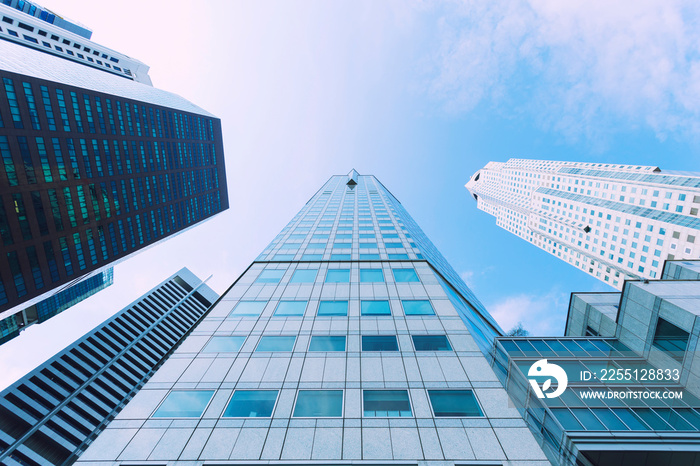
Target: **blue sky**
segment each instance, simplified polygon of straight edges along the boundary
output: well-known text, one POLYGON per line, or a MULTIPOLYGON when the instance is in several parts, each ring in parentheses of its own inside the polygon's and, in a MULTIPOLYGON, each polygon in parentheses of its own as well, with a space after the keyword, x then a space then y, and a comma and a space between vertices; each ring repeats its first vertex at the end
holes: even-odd
POLYGON ((700 7, 695 1, 571 1, 547 0, 412 2, 396 1, 123 1, 43 0, 43 4, 94 29, 93 40, 146 62, 155 86, 181 95, 222 118, 231 210, 116 267, 115 285, 42 325, 36 325, 0 349, 0 388, 10 383, 185 265, 202 278, 212 274, 211 287, 222 293, 330 175, 356 170, 375 175, 392 191, 505 329, 520 321, 534 334, 561 335, 571 291, 613 291, 607 286, 497 227, 492 217, 478 210, 464 187, 470 175, 491 160, 504 161, 511 157, 644 164, 675 170, 698 170, 700 95, 700 7))

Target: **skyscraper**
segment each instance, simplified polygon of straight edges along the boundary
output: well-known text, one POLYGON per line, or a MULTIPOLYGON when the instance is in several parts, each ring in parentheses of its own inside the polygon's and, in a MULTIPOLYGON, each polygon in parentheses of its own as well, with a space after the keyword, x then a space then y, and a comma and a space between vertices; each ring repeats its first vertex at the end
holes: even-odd
POLYGON ((212 464, 216 462, 243 461, 249 466, 283 460, 288 463, 367 464, 411 464, 429 460, 431 465, 476 464, 546 465, 546 459, 492 371, 482 350, 489 351, 500 329, 394 196, 374 176, 362 176, 353 170, 346 176, 332 176, 228 290, 186 340, 79 459, 78 464, 212 464))
POLYGON ((613 164, 511 159, 507 163, 490 162, 471 177, 466 187, 477 202, 477 207, 495 217, 499 226, 620 290, 626 278, 659 278, 665 259, 700 258, 700 216, 700 173, 664 171, 657 167, 613 164))
POLYGON ((153 374, 198 322, 218 295, 186 268, 179 271, 0 393, 0 463, 10 466, 65 465, 72 464, 75 460, 153 374))
POLYGON ((90 31, 74 28, 75 23, 57 18, 45 10, 25 1, 9 0, 0 5, 0 195, 0 321, 13 317, 18 322, 21 311, 50 297, 58 288, 100 273, 139 250, 170 237, 228 208, 224 161, 220 120, 179 96, 151 87, 147 65, 89 40, 90 31))
MULTIPOLYGON (((579 466, 696 465, 700 459, 700 375, 697 349, 699 328, 700 261, 666 261, 661 280, 626 281, 621 293, 577 293, 572 295, 564 337, 497 338, 492 364, 512 399, 554 465, 579 466), (566 373, 568 380, 562 393, 552 397, 538 395, 533 386, 533 381, 542 386, 554 372, 539 377, 533 368, 543 362, 548 366, 557 365, 566 373)), ((562 382, 550 378, 552 387, 543 389, 550 395, 562 382)))

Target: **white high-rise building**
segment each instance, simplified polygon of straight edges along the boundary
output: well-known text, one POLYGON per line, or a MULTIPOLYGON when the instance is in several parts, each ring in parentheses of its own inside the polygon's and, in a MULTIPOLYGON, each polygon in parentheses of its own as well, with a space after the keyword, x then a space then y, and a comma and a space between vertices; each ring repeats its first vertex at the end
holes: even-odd
POLYGON ((700 247, 695 243, 700 231, 700 173, 664 171, 657 167, 613 164, 511 159, 505 163, 490 162, 472 176, 466 186, 477 202, 478 208, 496 217, 497 225, 620 290, 626 278, 659 278, 665 259, 696 259, 700 257, 700 247))

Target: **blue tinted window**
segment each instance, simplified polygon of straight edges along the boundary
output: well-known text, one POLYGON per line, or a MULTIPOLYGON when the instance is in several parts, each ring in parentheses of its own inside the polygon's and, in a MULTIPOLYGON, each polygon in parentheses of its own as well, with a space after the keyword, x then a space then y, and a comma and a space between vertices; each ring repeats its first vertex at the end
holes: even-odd
POLYGON ((373 239, 375 238, 375 234, 366 233, 362 233, 359 235, 360 239, 373 239))
POLYGON ((278 394, 278 390, 236 390, 233 395, 222 417, 271 417, 278 394))
POLYGON ((277 254, 274 256, 274 260, 279 261, 290 261, 294 259, 294 254, 277 254))
POLYGON ((364 254, 360 254, 359 256, 360 260, 378 260, 380 259, 380 255, 375 253, 368 253, 364 254))
POLYGON ((404 253, 401 253, 397 254, 388 254, 388 258, 391 260, 406 260, 408 259, 408 255, 404 253))
POLYGON ((314 283, 317 275, 318 271, 317 269, 296 269, 289 283, 314 283))
POLYGON ((320 351, 324 352, 333 351, 345 351, 346 343, 346 336, 327 336, 312 336, 310 342, 309 351, 320 351))
POLYGON ((299 390, 293 414, 293 417, 338 417, 342 416, 342 410, 343 394, 342 390, 299 390))
POLYGON ((366 417, 411 417, 412 415, 408 393, 406 390, 363 390, 363 415, 366 417))
POLYGON ((256 283, 272 283, 274 284, 279 283, 285 272, 285 270, 266 269, 268 270, 263 270, 256 280, 256 283))
POLYGON ((376 249, 377 247, 377 243, 361 243, 363 242, 359 243, 359 248, 362 249, 376 249))
POLYGON ((323 259, 323 254, 303 254, 302 256, 302 260, 307 261, 319 261, 323 259))
POLYGON ((429 396, 435 417, 456 417, 483 416, 472 390, 428 390, 429 396))
POLYGON ((419 279, 414 269, 392 269, 394 276, 396 282, 419 282, 419 279))
POLYGON ((322 316, 346 316, 348 309, 348 301, 321 301, 318 310, 317 315, 322 316))
POLYGON ((389 302, 384 300, 378 300, 374 301, 368 300, 361 300, 361 315, 391 315, 391 312, 389 302))
POLYGON ((230 316, 255 316, 260 315, 267 303, 267 301, 241 301, 235 306, 233 310, 230 314, 230 316))
POLYGON ((309 250, 322 250, 326 248, 326 243, 309 243, 306 248, 309 250))
POLYGON ((385 243, 385 247, 388 249, 395 248, 402 248, 404 244, 400 243, 385 243))
POLYGON ((377 282, 384 282, 384 277, 382 269, 360 269, 360 282, 370 283, 377 282))
POLYGON ((413 335, 412 337, 416 351, 451 351, 452 349, 446 336, 444 335, 413 335))
POLYGON ((350 269, 328 269, 325 281, 327 283, 349 283, 350 279, 350 269))
POLYGON ((434 315, 435 313, 429 300, 402 300, 402 303, 404 310, 405 315, 434 315))
POLYGON ((203 352, 235 352, 239 351, 247 337, 241 336, 213 336, 203 350, 203 352))
POLYGON ((258 345, 256 349, 257 352, 268 351, 283 351, 288 352, 293 350, 294 345, 296 337, 294 336, 262 336, 258 345))
POLYGON ((351 254, 331 254, 331 260, 339 260, 337 261, 344 260, 350 260, 351 258, 351 254))
POLYGON ((397 340, 395 335, 380 335, 378 336, 374 335, 372 336, 362 336, 362 351, 398 351, 398 347, 397 340))
POLYGON ((159 407, 153 415, 153 417, 201 417, 214 392, 213 390, 177 390, 169 393, 165 400, 159 407))
POLYGON ((349 249, 353 246, 352 245, 351 243, 340 243, 336 242, 333 246, 334 249, 349 249))
POLYGON ((304 313, 307 305, 307 301, 280 301, 274 313, 275 316, 302 316, 304 313))

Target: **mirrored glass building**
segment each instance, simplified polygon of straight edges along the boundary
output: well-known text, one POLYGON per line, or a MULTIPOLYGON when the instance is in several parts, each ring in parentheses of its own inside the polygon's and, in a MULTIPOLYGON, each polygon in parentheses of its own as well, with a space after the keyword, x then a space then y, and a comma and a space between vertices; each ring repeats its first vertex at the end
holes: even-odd
POLYGON ((180 465, 225 464, 308 464, 495 465, 546 466, 549 462, 516 408, 512 406, 486 356, 501 330, 395 197, 373 176, 363 176, 355 171, 329 179, 214 305, 210 312, 78 460, 78 464, 157 464, 180 465))
POLYGON ((90 31, 79 30, 44 9, 25 1, 9 0, 0 5, 0 321, 15 322, 19 329, 34 322, 24 310, 44 302, 59 290, 99 274, 138 251, 181 232, 228 208, 220 119, 179 96, 152 87, 146 64, 90 41, 90 31))
POLYGON ((466 187, 477 202, 478 208, 496 217, 497 225, 621 291, 625 279, 660 279, 665 259, 700 259, 700 216, 700 173, 662 170, 658 167, 614 164, 511 159, 504 163, 490 162, 471 177, 466 187))

